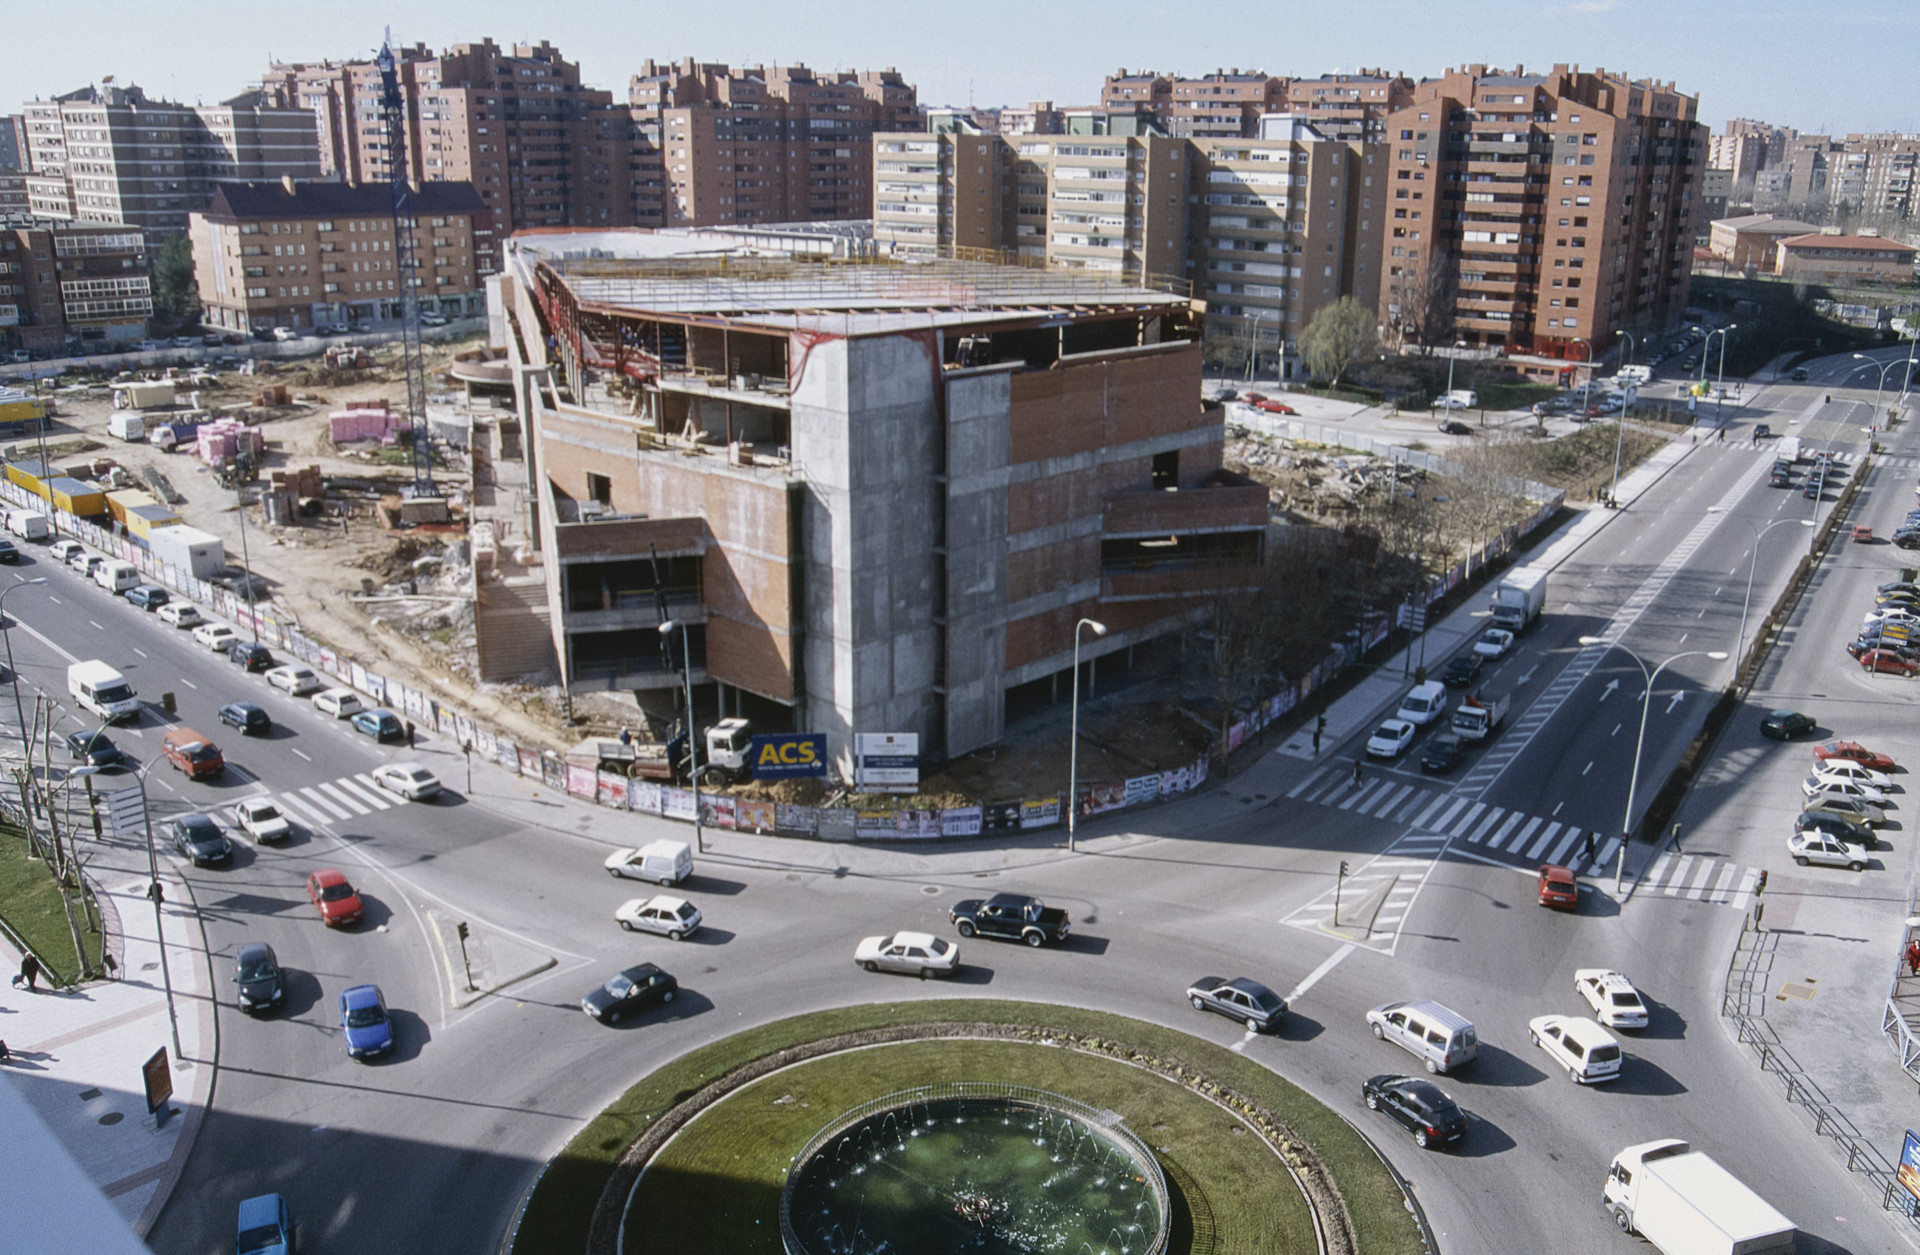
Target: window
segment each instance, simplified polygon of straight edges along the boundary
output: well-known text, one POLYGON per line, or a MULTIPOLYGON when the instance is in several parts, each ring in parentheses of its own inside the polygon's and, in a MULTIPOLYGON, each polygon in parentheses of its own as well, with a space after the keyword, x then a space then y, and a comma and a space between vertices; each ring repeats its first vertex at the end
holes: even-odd
POLYGON ((611 478, 588 471, 586 475, 587 494, 588 498, 603 505, 611 505, 611 478))
POLYGON ((1179 454, 1177 450, 1171 450, 1153 455, 1151 467, 1151 486, 1155 489, 1171 489, 1178 487, 1178 472, 1179 454))

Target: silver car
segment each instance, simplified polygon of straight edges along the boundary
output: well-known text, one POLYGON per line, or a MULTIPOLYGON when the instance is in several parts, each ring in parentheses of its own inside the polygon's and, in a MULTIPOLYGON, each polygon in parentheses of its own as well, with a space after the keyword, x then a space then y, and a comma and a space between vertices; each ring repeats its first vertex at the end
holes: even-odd
POLYGON ((645 931, 663 935, 678 941, 698 930, 703 919, 699 909, 684 899, 669 895, 657 895, 651 898, 629 900, 616 910, 615 917, 623 929, 630 931, 645 931))

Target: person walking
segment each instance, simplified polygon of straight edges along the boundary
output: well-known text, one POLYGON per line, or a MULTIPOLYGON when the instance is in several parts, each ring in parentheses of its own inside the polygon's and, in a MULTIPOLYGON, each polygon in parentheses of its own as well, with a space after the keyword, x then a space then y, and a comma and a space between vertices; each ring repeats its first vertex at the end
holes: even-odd
POLYGON ((1354 761, 1352 784, 1355 789, 1359 788, 1362 783, 1362 760, 1357 757, 1354 761))
POLYGON ((1584 861, 1591 863, 1596 857, 1596 840, 1593 831, 1589 830, 1584 837, 1583 851, 1584 861))
POLYGON ((1920 941, 1913 941, 1906 947, 1906 958, 1910 971, 1910 975, 1920 975, 1920 941))
POLYGON ((37 978, 42 969, 39 961, 35 955, 29 953, 22 958, 17 984, 23 984, 28 992, 37 992, 37 978))
POLYGON ((405 724, 405 730, 407 742, 409 749, 414 748, 415 742, 415 724, 409 719, 405 724))

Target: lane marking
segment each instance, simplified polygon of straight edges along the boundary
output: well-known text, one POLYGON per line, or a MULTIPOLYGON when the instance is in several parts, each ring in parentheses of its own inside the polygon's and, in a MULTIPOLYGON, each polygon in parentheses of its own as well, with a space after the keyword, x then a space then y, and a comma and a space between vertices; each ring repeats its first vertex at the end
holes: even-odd
POLYGON ((306 754, 298 748, 289 747, 291 752, 305 761, 311 762, 313 760, 306 754))
POLYGON ((1346 943, 1337 950, 1297 984, 1285 997, 1289 1005, 1295 1002, 1347 957, 1358 947, 1353 943, 1346 943))

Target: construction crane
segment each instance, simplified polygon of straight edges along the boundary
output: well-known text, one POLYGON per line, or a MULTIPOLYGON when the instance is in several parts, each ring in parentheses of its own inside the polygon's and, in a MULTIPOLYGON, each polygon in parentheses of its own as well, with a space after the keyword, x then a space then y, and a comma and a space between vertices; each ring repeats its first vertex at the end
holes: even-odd
POLYGON ((401 319, 413 481, 408 495, 416 500, 439 497, 432 478, 431 444, 426 413, 426 391, 420 315, 411 186, 407 162, 406 111, 389 29, 376 61, 381 77, 381 111, 385 127, 394 236, 394 262, 401 298, 401 319))

